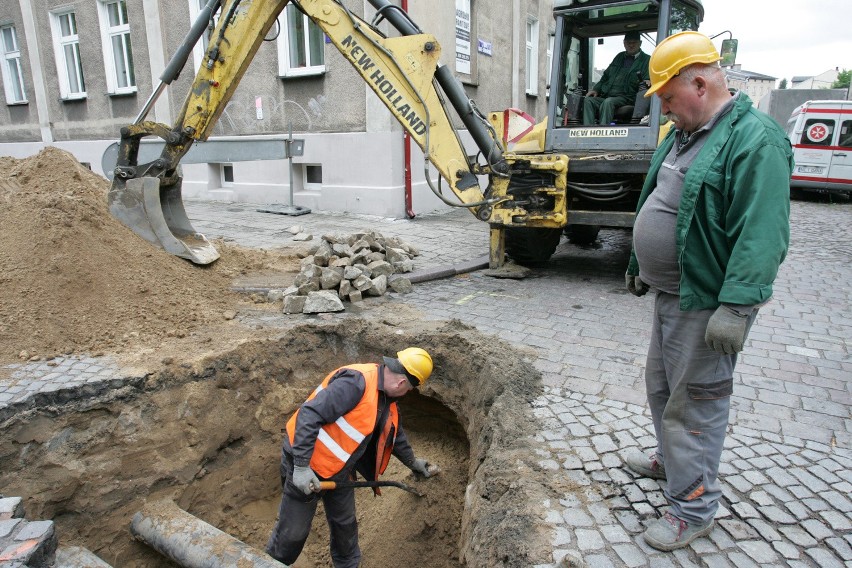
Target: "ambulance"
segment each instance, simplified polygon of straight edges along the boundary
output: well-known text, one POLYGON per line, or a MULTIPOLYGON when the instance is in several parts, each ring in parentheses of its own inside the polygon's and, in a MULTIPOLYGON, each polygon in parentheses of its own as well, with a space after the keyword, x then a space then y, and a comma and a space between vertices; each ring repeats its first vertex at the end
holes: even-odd
POLYGON ((786 128, 787 134, 793 145, 795 165, 791 178, 791 187, 824 192, 851 194, 852 190, 852 101, 832 100, 808 101, 796 108, 792 113, 786 128))

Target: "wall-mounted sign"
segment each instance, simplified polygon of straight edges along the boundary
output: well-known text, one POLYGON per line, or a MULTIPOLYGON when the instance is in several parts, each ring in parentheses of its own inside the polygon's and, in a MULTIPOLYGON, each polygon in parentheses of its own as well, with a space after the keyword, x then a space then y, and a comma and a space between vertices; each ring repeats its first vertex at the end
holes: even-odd
POLYGON ((492 56, 492 43, 486 41, 482 39, 478 39, 478 52, 488 56, 492 56))
POLYGON ((456 71, 460 73, 471 74, 471 17, 470 0, 456 0, 456 23, 455 27, 456 33, 456 71))

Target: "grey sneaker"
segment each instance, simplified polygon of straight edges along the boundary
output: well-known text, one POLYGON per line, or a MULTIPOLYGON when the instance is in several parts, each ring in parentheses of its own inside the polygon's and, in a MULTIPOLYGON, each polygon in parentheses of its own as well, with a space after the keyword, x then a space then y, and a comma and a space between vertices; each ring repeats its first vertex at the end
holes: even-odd
POLYGON ((626 456, 625 463, 630 470, 642 476, 660 480, 666 480, 666 473, 664 464, 658 458, 656 452, 649 455, 636 451, 626 456))
POLYGON ((689 523, 667 512, 663 516, 651 523, 643 534, 644 539, 648 545, 658 550, 665 551, 670 551, 687 546, 696 539, 710 534, 714 527, 714 521, 712 520, 705 524, 689 523))

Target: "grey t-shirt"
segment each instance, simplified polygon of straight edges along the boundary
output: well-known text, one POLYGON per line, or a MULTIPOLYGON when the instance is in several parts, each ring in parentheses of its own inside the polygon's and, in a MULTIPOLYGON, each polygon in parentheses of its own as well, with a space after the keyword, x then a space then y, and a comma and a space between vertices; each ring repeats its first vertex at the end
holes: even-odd
POLYGON ((670 294, 679 294, 680 269, 677 257, 676 236, 676 221, 686 173, 706 141, 708 132, 720 118, 732 109, 738 94, 724 104, 720 109, 706 124, 690 135, 680 131, 675 132, 675 143, 665 158, 657 176, 657 183, 636 217, 633 232, 633 244, 640 270, 640 279, 651 287, 670 294))

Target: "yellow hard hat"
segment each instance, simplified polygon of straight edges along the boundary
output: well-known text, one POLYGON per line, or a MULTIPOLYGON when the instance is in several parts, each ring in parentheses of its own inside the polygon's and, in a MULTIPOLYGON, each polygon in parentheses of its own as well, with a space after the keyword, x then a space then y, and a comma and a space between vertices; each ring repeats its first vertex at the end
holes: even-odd
POLYGON ((431 357, 428 352, 421 348, 415 347, 409 347, 397 353, 397 357, 409 376, 415 378, 421 386, 430 376, 433 369, 433 362, 431 357))
POLYGON ((703 63, 707 64, 719 61, 721 57, 710 39, 703 34, 693 31, 684 31, 668 37, 658 44, 650 58, 649 71, 652 85, 646 92, 644 96, 649 97, 680 72, 684 67, 696 63, 703 63))

